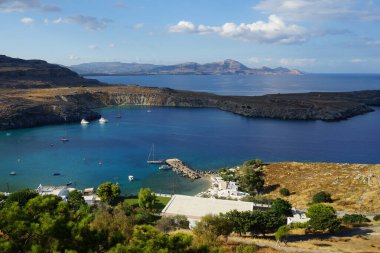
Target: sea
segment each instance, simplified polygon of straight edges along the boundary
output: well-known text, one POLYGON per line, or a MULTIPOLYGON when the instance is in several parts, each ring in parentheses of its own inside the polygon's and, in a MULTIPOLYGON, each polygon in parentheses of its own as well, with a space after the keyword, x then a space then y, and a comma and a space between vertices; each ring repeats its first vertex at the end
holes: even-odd
MULTIPOLYGON (((141 187, 149 187, 159 193, 193 195, 208 188, 208 181, 203 179, 192 181, 170 171, 159 170, 157 165, 150 165, 146 162, 154 144, 155 159, 179 158, 195 169, 214 170, 238 165, 247 160, 259 158, 266 162, 287 161, 304 161, 354 163, 380 163, 380 107, 373 112, 336 122, 279 120, 249 118, 210 108, 177 108, 122 106, 96 109, 110 121, 104 125, 95 120, 86 126, 77 123, 4 131, 0 131, 0 191, 13 191, 24 188, 37 188, 39 184, 46 185, 64 185, 72 181, 72 186, 80 189, 97 186, 105 181, 118 182, 124 195, 136 194, 141 187), (128 175, 133 175, 135 180, 129 182, 128 175), (67 142, 60 141, 62 137, 69 138, 67 142), (15 176, 8 175, 12 171, 16 172, 15 176)), ((279 75, 243 76, 114 76, 95 77, 104 82, 124 84, 131 84, 210 92, 225 95, 259 95, 273 93, 287 93, 317 91, 344 91, 380 89, 380 75, 338 74, 309 74, 298 76, 279 75)))

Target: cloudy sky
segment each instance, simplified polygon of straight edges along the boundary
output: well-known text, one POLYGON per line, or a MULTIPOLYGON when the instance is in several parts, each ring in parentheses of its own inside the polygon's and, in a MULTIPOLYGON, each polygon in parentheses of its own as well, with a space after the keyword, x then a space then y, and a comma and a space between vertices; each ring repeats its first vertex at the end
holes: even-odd
POLYGON ((380 73, 380 0, 242 0, 237 1, 225 0, 66 0, 0 0, 0 54, 29 59, 36 58, 67 65, 96 61, 113 61, 167 64, 194 61, 202 63, 230 59, 235 59, 251 67, 267 66, 272 67, 282 66, 312 72, 353 72, 380 73))

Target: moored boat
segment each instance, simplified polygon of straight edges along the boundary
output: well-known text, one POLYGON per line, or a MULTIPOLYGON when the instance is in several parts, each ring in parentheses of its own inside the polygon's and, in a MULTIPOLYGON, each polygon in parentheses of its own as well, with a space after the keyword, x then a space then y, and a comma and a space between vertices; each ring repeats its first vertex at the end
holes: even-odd
POLYGON ((162 170, 170 170, 172 167, 166 164, 159 166, 159 169, 162 170))
POLYGON ((162 159, 156 160, 155 159, 154 149, 154 145, 153 143, 152 148, 149 154, 147 161, 148 164, 164 164, 165 162, 166 161, 162 159))
POLYGON ((102 124, 106 123, 109 121, 103 117, 102 116, 99 120, 99 123, 102 124))
POLYGON ((17 172, 13 171, 8 174, 13 176, 17 174, 15 173, 17 172))
POLYGON ((133 175, 129 175, 128 178, 129 181, 133 181, 134 179, 133 175))
POLYGON ((89 121, 88 121, 84 119, 82 119, 80 123, 83 125, 85 125, 89 124, 89 121))

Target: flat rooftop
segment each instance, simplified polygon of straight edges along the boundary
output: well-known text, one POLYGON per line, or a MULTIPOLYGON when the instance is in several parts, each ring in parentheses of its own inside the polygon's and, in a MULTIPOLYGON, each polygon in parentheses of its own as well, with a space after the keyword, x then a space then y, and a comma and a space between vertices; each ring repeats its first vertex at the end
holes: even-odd
POLYGON ((217 199, 209 198, 204 198, 191 196, 179 195, 174 195, 162 211, 162 215, 172 216, 173 215, 184 215, 188 218, 193 219, 199 219, 204 216, 208 214, 213 214, 226 213, 233 210, 242 211, 249 211, 253 210, 254 203, 248 202, 228 200, 217 199))

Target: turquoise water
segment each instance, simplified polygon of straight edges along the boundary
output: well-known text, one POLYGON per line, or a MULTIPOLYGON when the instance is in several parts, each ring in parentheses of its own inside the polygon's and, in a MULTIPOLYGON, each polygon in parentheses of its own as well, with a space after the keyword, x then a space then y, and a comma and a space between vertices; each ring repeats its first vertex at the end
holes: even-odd
POLYGON ((124 194, 135 193, 141 186, 149 186, 158 192, 195 194, 207 187, 207 182, 199 180, 192 182, 168 171, 159 171, 156 165, 147 165, 146 161, 153 142, 156 148, 156 158, 180 158, 193 167, 199 169, 215 169, 226 166, 238 164, 249 159, 260 158, 266 161, 321 161, 371 163, 380 163, 380 110, 340 122, 300 121, 286 121, 267 119, 251 119, 214 109, 164 108, 151 108, 150 114, 145 107, 123 107, 121 120, 115 117, 120 110, 116 108, 100 109, 101 114, 110 120, 108 124, 101 125, 97 122, 92 122, 87 126, 81 126, 79 123, 0 132, 0 191, 13 190, 26 187, 36 188, 40 183, 46 185, 61 185, 73 180, 75 187, 81 188, 95 186, 105 181, 120 182, 124 194), (59 139, 66 134, 70 142, 62 143, 59 139), (128 175, 133 175, 137 180, 128 182, 128 175), (17 171, 17 176, 10 176, 9 171, 17 171), (56 172, 60 172, 62 176, 52 176, 56 172))

